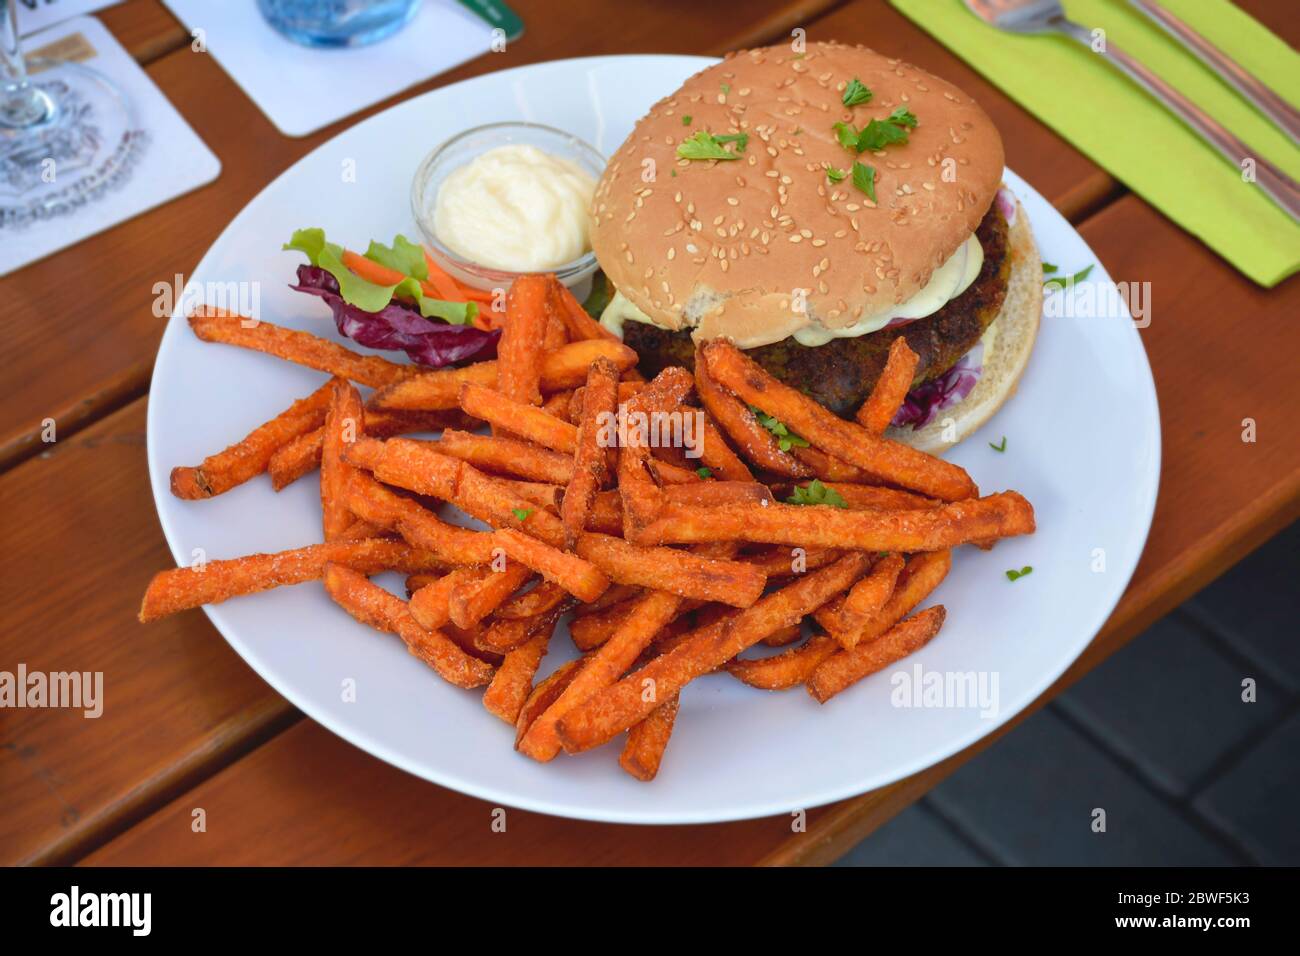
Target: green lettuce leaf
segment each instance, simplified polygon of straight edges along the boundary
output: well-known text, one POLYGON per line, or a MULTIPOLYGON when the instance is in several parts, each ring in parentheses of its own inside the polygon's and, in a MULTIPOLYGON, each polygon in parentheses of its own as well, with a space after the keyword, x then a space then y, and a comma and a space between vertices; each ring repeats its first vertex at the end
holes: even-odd
POLYGON ((453 324, 470 325, 479 312, 476 302, 458 303, 424 296, 420 281, 429 275, 422 249, 400 235, 396 236, 392 248, 372 241, 365 257, 402 273, 408 277, 391 286, 377 284, 358 276, 342 263, 343 247, 326 241, 324 231, 318 227, 296 230, 282 249, 303 252, 313 265, 330 273, 338 283, 341 296, 345 302, 367 312, 377 313, 389 305, 395 296, 414 303, 423 318, 439 318, 453 324))

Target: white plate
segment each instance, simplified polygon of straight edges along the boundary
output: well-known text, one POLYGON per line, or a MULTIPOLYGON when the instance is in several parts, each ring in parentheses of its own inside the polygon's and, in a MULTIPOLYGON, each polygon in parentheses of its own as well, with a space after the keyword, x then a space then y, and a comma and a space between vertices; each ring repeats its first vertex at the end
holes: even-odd
MULTIPOLYGON (((381 759, 434 782, 500 804, 564 816, 617 822, 675 824, 742 819, 812 807, 882 786, 933 764, 981 738, 1037 697, 1089 643, 1116 604, 1140 556, 1152 517, 1159 469, 1159 426, 1154 384, 1138 333, 1122 308, 1105 318, 1046 319, 1020 391, 982 430, 951 452, 986 492, 1014 487, 1035 505, 1039 530, 1033 536, 1003 541, 988 553, 964 547, 935 599, 949 608, 943 633, 898 669, 996 674, 1001 708, 991 719, 970 708, 904 709, 891 705, 891 670, 872 676, 822 707, 800 690, 766 694, 717 675, 689 687, 658 780, 644 785, 617 768, 617 742, 588 754, 540 765, 512 751, 513 731, 483 709, 478 693, 452 689, 406 652, 399 640, 373 633, 335 607, 317 583, 288 588, 207 608, 210 618, 232 647, 272 686, 318 722, 381 759), (1013 583, 1003 572, 1027 565, 1034 573, 1013 583), (342 685, 355 680, 356 702, 343 702, 342 685), (1006 435, 1005 454, 989 449, 1006 435)), ((287 170, 238 215, 199 264, 194 281, 260 281, 262 318, 335 338, 325 306, 287 288, 301 256, 277 250, 296 226, 320 225, 334 240, 354 246, 416 230, 406 205, 410 177, 429 148, 467 126, 522 118, 571 130, 609 155, 653 102, 711 60, 676 56, 617 56, 545 63, 476 78, 407 101, 348 130, 287 170), (357 182, 344 182, 340 170, 354 160, 357 182)), ((150 397, 148 433, 149 468, 162 527, 178 563, 191 564, 197 548, 210 559, 291 548, 321 540, 317 480, 308 477, 276 496, 264 477, 209 502, 178 501, 167 490, 170 467, 200 461, 322 384, 322 376, 266 356, 196 341, 181 318, 173 316, 160 348, 150 397)), ((1019 177, 1006 175, 1029 216, 1045 258, 1070 273, 1098 260, 1071 226, 1019 177)), ((543 673, 574 653, 561 628, 543 673)), ((1110 282, 1098 263, 1088 284, 1110 282)), ((338 787, 366 787, 368 780, 340 780, 338 787)))

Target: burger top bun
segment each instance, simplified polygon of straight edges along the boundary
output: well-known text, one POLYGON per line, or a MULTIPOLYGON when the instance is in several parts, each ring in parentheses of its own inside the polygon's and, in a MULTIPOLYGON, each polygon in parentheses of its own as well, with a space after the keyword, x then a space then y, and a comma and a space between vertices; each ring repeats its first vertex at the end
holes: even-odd
POLYGON ((909 299, 972 233, 991 204, 1002 177, 1005 156, 1000 136, 982 108, 954 86, 920 69, 859 46, 810 42, 801 55, 786 45, 739 52, 691 77, 679 90, 656 103, 614 155, 596 189, 589 212, 591 241, 599 262, 618 290, 657 323, 671 329, 694 327, 697 340, 725 336, 746 348, 780 340, 806 325, 843 328, 909 299), (841 120, 861 130, 872 119, 884 120, 898 107, 907 107, 919 120, 906 143, 858 154, 840 144, 833 126, 841 120), (748 133, 748 144, 724 143, 736 160, 688 160, 677 157, 677 146, 701 130, 716 136, 748 133), (853 184, 851 170, 855 160, 875 168, 875 202, 853 184), (872 91, 870 101, 852 108, 842 104, 845 87, 855 78, 872 91), (827 166, 850 174, 836 184, 828 179, 827 166))

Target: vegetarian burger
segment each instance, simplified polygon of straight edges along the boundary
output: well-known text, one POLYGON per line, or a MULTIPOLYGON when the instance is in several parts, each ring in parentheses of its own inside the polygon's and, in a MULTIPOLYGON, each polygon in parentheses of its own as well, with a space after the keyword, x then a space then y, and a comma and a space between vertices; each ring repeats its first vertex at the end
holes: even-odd
POLYGON ((590 231, 593 249, 615 293, 601 319, 635 349, 648 376, 671 364, 692 367, 696 343, 727 337, 774 375, 845 417, 852 417, 880 375, 892 342, 901 334, 919 358, 911 391, 889 434, 931 452, 945 448, 977 429, 1015 389, 1036 337, 1042 301, 1042 267, 1026 216, 1001 183, 1005 157, 1000 136, 982 109, 959 89, 919 69, 864 48, 811 42, 801 54, 784 45, 736 53, 697 74, 651 109, 612 158, 591 200, 590 231))

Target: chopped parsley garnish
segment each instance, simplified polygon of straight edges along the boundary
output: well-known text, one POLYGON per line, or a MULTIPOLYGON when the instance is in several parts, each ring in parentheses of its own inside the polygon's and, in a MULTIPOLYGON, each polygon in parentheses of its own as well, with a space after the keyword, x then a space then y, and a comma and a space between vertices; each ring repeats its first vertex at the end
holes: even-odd
POLYGON ((1044 289, 1063 289, 1072 286, 1077 282, 1086 279, 1092 270, 1094 266, 1091 264, 1073 275, 1061 277, 1056 277, 1045 280, 1044 285, 1044 289))
POLYGON ((809 443, 805 439, 790 431, 784 423, 754 406, 749 406, 759 423, 776 438, 779 449, 784 452, 788 452, 792 447, 809 447, 809 443))
POLYGON ((1007 443, 1005 434, 1002 438, 1000 445, 993 444, 992 442, 989 442, 989 447, 998 452, 1005 452, 1007 443))
POLYGON ((844 122, 836 122, 833 127, 839 142, 845 149, 857 150, 857 144, 859 133, 857 129, 852 125, 844 122))
POLYGON ((1005 573, 1009 581, 1014 581, 1021 577, 1028 575, 1033 571, 1032 566, 1025 566, 1018 571, 1014 569, 1007 570, 1005 573))
POLYGON ((905 144, 908 140, 908 133, 906 128, 889 121, 881 121, 872 119, 859 135, 857 143, 858 152, 880 150, 890 145, 897 144, 905 144))
POLYGON ((682 125, 687 126, 691 124, 692 120, 692 116, 688 114, 682 116, 682 125))
POLYGON ((842 97, 843 105, 850 107, 871 101, 872 92, 855 76, 846 87, 842 97))
POLYGON ((720 144, 735 142, 737 151, 742 152, 746 149, 749 133, 738 133, 736 134, 714 135, 713 139, 720 144))
POLYGON ((511 510, 513 515, 521 522, 525 521, 533 512, 534 509, 512 508, 511 510))
POLYGON ((739 159, 738 151, 743 151, 749 134, 736 134, 725 137, 715 137, 702 129, 677 146, 676 155, 680 158, 688 160, 734 160, 739 159), (723 142, 737 142, 737 152, 730 151, 724 147, 723 142))
POLYGON ((724 82, 720 84, 720 88, 723 95, 727 95, 731 92, 731 88, 730 84, 724 82))
POLYGON ((793 493, 786 501, 791 504, 798 505, 824 505, 844 509, 848 508, 847 503, 837 491, 825 485, 818 479, 814 479, 805 486, 796 485, 793 489, 793 493))
POLYGON ((876 198, 874 183, 876 174, 874 168, 860 162, 854 162, 852 169, 852 181, 854 186, 875 202, 876 198))
POLYGON ((701 479, 708 479, 712 478, 712 473, 711 469, 705 466, 698 467, 695 472, 701 479))
POLYGON ((1043 273, 1046 275, 1055 273, 1059 271, 1059 267, 1054 264, 1043 262, 1042 265, 1043 273))
POLYGON ((918 123, 917 117, 906 107, 900 106, 892 112, 886 121, 895 125, 915 128, 918 123))
POLYGON ((845 170, 832 167, 827 164, 825 166, 827 179, 831 182, 836 183, 840 182, 848 175, 845 170))

